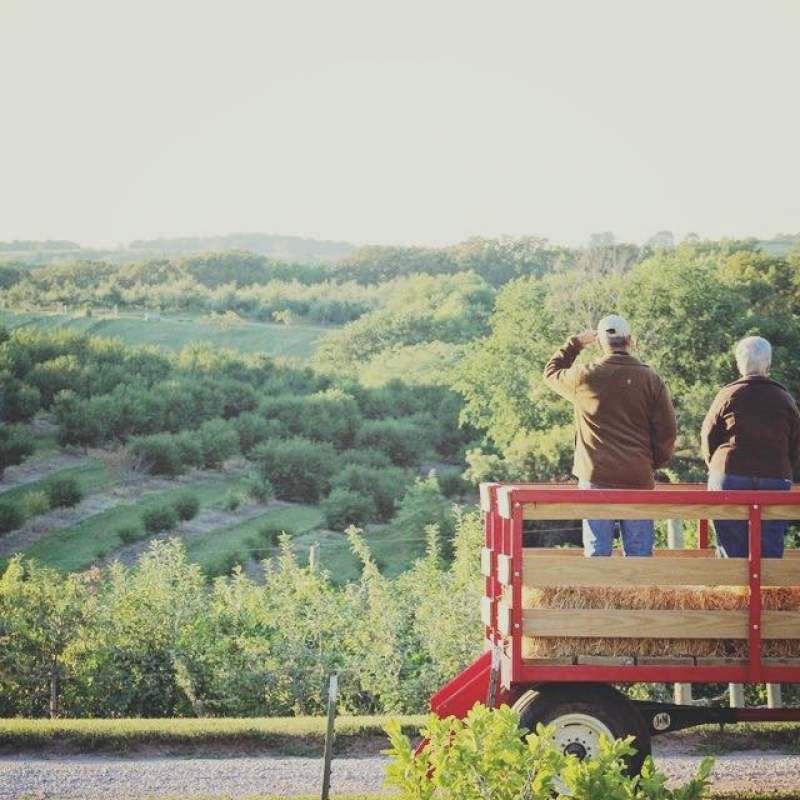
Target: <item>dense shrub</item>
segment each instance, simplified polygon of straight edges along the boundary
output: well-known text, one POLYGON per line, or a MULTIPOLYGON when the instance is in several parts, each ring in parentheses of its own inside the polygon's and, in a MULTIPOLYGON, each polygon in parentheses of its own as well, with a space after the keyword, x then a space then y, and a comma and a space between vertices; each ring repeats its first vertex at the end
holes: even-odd
POLYGON ((20 507, 15 504, 6 502, 0 502, 0 535, 5 534, 22 526, 24 519, 23 513, 20 507))
POLYGON ((445 469, 438 471, 436 475, 439 486, 443 494, 449 498, 462 496, 473 491, 473 487, 471 483, 464 479, 461 470, 454 468, 452 469, 445 469))
MULTIPOLYGON (((335 489, 345 489, 370 498, 373 503, 373 513, 379 520, 388 521, 394 515, 397 501, 402 497, 411 479, 406 471, 397 467, 370 468, 351 463, 332 478, 331 486, 335 489)), ((370 516, 362 518, 362 521, 374 518, 370 516)))
POLYGON ((60 475, 55 475, 47 480, 44 484, 44 490, 47 494, 51 508, 66 507, 71 507, 76 505, 81 501, 83 494, 79 482, 72 476, 60 475))
POLYGON ((245 491, 248 497, 260 504, 266 504, 275 498, 275 490, 271 483, 261 475, 255 472, 249 474, 245 479, 244 483, 245 491))
POLYGON ((29 456, 34 451, 34 442, 32 437, 23 426, 0 424, 0 476, 1 478, 6 467, 21 463, 25 457, 29 456))
POLYGON ((284 500, 315 503, 328 491, 331 478, 338 468, 336 452, 330 444, 315 442, 299 437, 291 439, 267 442, 258 445, 253 452, 254 459, 260 464, 263 476, 274 486, 277 497, 284 500))
POLYGON ((340 456, 340 464, 344 467, 351 465, 357 465, 376 469, 393 466, 391 460, 385 453, 378 450, 367 448, 361 448, 343 451, 340 456))
POLYGON ((232 489, 227 492, 223 501, 223 505, 225 509, 231 512, 236 511, 240 506, 242 502, 242 495, 238 492, 232 489))
POLYGON ((408 466, 423 459, 427 454, 429 448, 425 444, 425 433, 415 423, 402 420, 373 420, 364 422, 356 437, 356 446, 379 450, 385 453, 395 465, 408 466))
POLYGON ((204 459, 200 443, 195 437, 194 433, 188 431, 184 431, 173 435, 173 440, 178 453, 178 457, 181 467, 181 471, 185 471, 186 468, 199 468, 203 466, 204 459))
POLYGON ((249 454, 254 446, 270 438, 272 427, 261 413, 244 413, 235 420, 234 424, 239 436, 239 442, 241 450, 244 454, 249 454))
POLYGON ((713 766, 713 757, 703 759, 695 777, 682 786, 667 788, 667 776, 657 772, 651 756, 645 759, 641 776, 625 774, 625 759, 632 755, 631 737, 611 742, 602 737, 594 757, 581 760, 575 755, 564 755, 552 740, 553 730, 540 726, 526 737, 517 712, 506 706, 493 711, 477 703, 464 719, 430 716, 424 730, 429 744, 417 755, 408 738, 402 734, 400 722, 393 721, 387 727, 392 747, 388 754, 395 759, 387 768, 387 784, 399 790, 398 800, 417 800, 422 797, 440 800, 479 800, 490 797, 494 800, 548 800, 555 797, 614 800, 703 800, 710 797, 708 777, 713 766))
POLYGON ((168 433, 140 437, 136 437, 130 440, 127 447, 128 451, 134 462, 140 464, 148 473, 156 475, 165 475, 173 477, 185 471, 186 466, 181 459, 183 449, 173 435, 168 433))
POLYGON ((224 461, 240 453, 239 436, 234 426, 230 423, 221 419, 213 419, 202 424, 199 428, 197 434, 203 461, 203 467, 208 468, 216 468, 222 465, 224 461))
POLYGON ((187 521, 192 519, 198 514, 200 507, 200 501, 198 496, 194 491, 187 490, 182 492, 172 500, 172 505, 180 521, 187 521))
POLYGON ((140 525, 133 523, 130 524, 124 525, 117 529, 116 534, 122 543, 128 545, 132 544, 146 537, 146 534, 144 530, 140 525))
POLYGON ((172 504, 164 503, 145 510, 142 514, 142 520, 145 530, 151 534, 172 530, 177 527, 179 520, 178 514, 172 504))
POLYGON ((27 519, 43 514, 50 510, 50 500, 46 491, 42 490, 34 490, 27 493, 23 496, 21 505, 23 516, 27 519))
POLYGON ((339 488, 332 491, 329 496, 320 503, 320 507, 324 515, 327 527, 333 530, 343 530, 350 525, 362 525, 378 516, 376 506, 372 498, 349 489, 339 488))

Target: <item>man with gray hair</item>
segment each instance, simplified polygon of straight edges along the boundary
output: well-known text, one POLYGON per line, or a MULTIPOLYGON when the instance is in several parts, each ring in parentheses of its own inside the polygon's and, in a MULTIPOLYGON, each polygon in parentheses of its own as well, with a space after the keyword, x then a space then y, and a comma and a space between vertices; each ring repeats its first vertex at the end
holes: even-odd
MULTIPOLYGON (((741 378, 726 386, 717 394, 702 425, 701 442, 703 456, 709 468, 708 488, 714 490, 788 490, 792 487, 793 467, 800 457, 800 415, 792 397, 782 385, 769 378, 772 353, 770 343, 762 337, 750 336, 740 341, 735 348, 736 362, 741 378)), ((726 557, 747 557, 749 553, 748 521, 714 520, 719 553, 726 557)), ((779 558, 783 556, 786 521, 763 521, 761 541, 762 557, 779 558)))
MULTIPOLYGON (((654 485, 653 470, 665 465, 672 454, 676 436, 676 418, 666 386, 657 373, 630 353, 632 338, 630 326, 625 318, 612 313, 601 320, 596 331, 589 330, 572 337, 551 357, 544 369, 543 382, 573 404, 577 429, 573 470, 582 489, 615 488, 651 489, 654 485), (603 355, 591 364, 573 365, 582 348, 597 342, 603 355)), ((652 520, 620 520, 620 526, 625 556, 651 556, 654 544, 654 525, 652 520)), ((615 520, 583 520, 584 553, 588 556, 611 556, 615 520)))

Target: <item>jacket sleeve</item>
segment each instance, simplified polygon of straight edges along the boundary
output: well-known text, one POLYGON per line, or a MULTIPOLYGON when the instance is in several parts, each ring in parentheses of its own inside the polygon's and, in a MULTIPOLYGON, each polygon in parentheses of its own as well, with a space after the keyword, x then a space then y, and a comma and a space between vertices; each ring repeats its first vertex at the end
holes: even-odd
POLYGON ((791 404, 793 413, 789 430, 789 439, 788 443, 789 449, 789 456, 790 464, 794 467, 800 459, 800 414, 794 401, 792 399, 791 404))
POLYGON ((653 455, 653 462, 655 469, 666 465, 673 453, 677 434, 677 423, 674 409, 666 386, 662 383, 654 404, 651 420, 651 440, 653 455))
POLYGON ((554 353, 544 368, 543 379, 546 385, 568 400, 574 400, 576 389, 580 383, 582 371, 582 367, 573 367, 573 363, 583 348, 576 337, 571 337, 565 344, 554 353))
POLYGON ((701 445, 702 455, 706 464, 709 465, 714 454, 720 445, 724 443, 725 427, 722 412, 723 403, 719 394, 712 403, 702 424, 701 431, 701 445))

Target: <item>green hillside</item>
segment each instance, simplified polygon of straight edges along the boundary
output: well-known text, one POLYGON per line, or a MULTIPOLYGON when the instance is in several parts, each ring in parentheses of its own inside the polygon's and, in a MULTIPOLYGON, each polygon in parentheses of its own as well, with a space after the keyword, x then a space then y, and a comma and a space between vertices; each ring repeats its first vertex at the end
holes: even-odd
POLYGON ((192 315, 168 316, 145 320, 144 315, 113 318, 91 317, 75 317, 59 314, 35 314, 0 311, 0 323, 10 327, 34 327, 41 330, 53 330, 61 328, 81 331, 108 338, 117 337, 130 345, 157 345, 170 350, 176 350, 191 342, 208 341, 221 348, 231 348, 245 352, 257 352, 276 357, 310 358, 316 350, 319 341, 337 327, 300 324, 283 325, 244 320, 228 323, 204 320, 192 315))

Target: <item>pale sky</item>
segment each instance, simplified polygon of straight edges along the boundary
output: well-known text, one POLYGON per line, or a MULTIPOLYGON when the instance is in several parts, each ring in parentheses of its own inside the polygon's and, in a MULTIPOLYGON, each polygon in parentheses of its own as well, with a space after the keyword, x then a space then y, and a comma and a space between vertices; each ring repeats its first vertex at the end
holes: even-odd
POLYGON ((138 238, 258 231, 370 243, 445 245, 475 235, 539 235, 568 245, 585 242, 592 232, 614 231, 619 239, 642 241, 660 228, 712 238, 800 231, 800 2, 793 0, 149 0, 0 0, 0 239, 69 238, 86 245, 111 246, 138 238))

